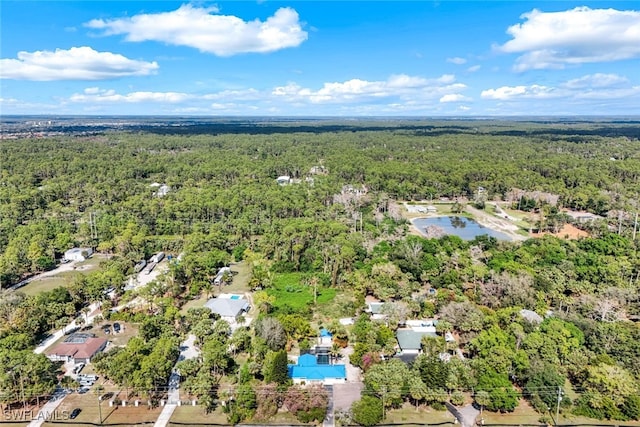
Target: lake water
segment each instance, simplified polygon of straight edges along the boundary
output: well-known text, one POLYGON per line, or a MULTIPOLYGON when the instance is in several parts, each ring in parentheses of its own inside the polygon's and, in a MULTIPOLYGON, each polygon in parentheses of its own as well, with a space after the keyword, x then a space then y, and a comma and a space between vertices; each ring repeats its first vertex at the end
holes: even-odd
POLYGON ((483 226, 471 219, 457 216, 448 216, 444 217, 422 218, 416 218, 413 223, 421 234, 425 235, 425 228, 429 226, 436 226, 442 228, 446 234, 456 235, 465 240, 471 240, 480 235, 488 235, 499 240, 512 240, 508 235, 483 226))

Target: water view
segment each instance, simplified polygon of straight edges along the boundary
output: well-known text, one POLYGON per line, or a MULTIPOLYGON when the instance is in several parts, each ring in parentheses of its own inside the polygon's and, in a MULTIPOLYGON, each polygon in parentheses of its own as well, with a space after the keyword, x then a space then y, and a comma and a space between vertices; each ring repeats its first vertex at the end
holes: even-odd
POLYGON ((440 228, 445 234, 456 235, 465 240, 471 240, 480 235, 488 235, 496 238, 500 240, 512 240, 509 236, 505 234, 486 227, 478 223, 472 219, 458 216, 445 216, 447 217, 419 218, 412 221, 421 234, 427 237, 434 237, 432 232, 434 228, 440 228), (427 234, 427 228, 431 230, 427 234))

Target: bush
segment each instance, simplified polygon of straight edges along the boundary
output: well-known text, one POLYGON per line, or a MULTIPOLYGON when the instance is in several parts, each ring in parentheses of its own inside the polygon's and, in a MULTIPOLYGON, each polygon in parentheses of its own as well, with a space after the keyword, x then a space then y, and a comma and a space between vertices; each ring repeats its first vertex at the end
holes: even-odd
POLYGON ((379 424, 383 419, 383 408, 382 401, 376 397, 370 396, 363 396, 360 400, 353 403, 351 409, 354 421, 362 426, 369 427, 379 424))
POLYGON ((621 409, 623 414, 630 420, 640 420, 640 396, 635 395, 631 395, 626 397, 623 405, 621 409))
POLYGON ((451 395, 450 400, 453 405, 459 406, 464 404, 464 399, 465 401, 464 395, 462 392, 458 391, 454 391, 451 395))

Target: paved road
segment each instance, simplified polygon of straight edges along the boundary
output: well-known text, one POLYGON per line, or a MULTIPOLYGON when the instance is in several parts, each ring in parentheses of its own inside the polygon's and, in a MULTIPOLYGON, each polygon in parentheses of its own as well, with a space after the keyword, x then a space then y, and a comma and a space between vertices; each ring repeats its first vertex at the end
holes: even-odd
POLYGON ((31 427, 39 427, 43 425, 45 421, 49 420, 53 416, 54 412, 62 402, 66 394, 63 389, 58 389, 54 393, 49 401, 40 410, 37 414, 34 414, 34 419, 26 426, 31 427))
POLYGON ((333 403, 334 387, 329 385, 323 387, 327 390, 329 399, 327 407, 327 413, 325 418, 323 421, 323 427, 335 427, 334 407, 333 403))
MULTIPOLYGON (((169 387, 167 403, 164 407, 154 426, 155 427, 163 427, 167 426, 173 413, 177 407, 180 400, 179 391, 180 375, 176 372, 175 368, 170 377, 168 387, 169 387)), ((186 340, 181 344, 178 362, 183 360, 192 359, 198 357, 199 352, 195 345, 196 336, 191 333, 186 340)))

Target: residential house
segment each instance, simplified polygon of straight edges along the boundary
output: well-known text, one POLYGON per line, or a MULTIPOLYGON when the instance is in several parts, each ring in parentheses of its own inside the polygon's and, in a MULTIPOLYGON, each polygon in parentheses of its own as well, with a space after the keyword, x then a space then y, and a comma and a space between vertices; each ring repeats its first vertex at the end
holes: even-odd
POLYGON ((79 333, 75 333, 68 336, 65 340, 46 352, 46 356, 53 361, 60 361, 67 362, 71 361, 75 363, 88 363, 95 354, 104 350, 107 344, 107 340, 103 338, 96 338, 93 334, 79 333))
POLYGON ((313 384, 332 385, 346 382, 346 366, 343 364, 320 364, 315 355, 309 354, 304 354, 298 358, 297 365, 289 364, 288 369, 289 377, 292 378, 294 384, 313 384))
POLYGON ((365 308, 365 312, 370 313, 372 319, 375 320, 385 320, 388 316, 382 312, 383 307, 385 303, 381 302, 368 302, 366 310, 365 308))
POLYGON ((214 313, 219 315, 223 321, 224 320, 230 323, 235 323, 238 319, 241 316, 248 312, 250 308, 249 302, 243 298, 237 295, 222 295, 217 298, 212 298, 205 303, 205 307, 209 308, 214 313))
POLYGON ((398 329, 396 333, 396 337, 401 354, 417 355, 421 353, 422 347, 421 343, 424 336, 434 337, 438 337, 434 327, 434 331, 422 331, 411 329, 398 329))

